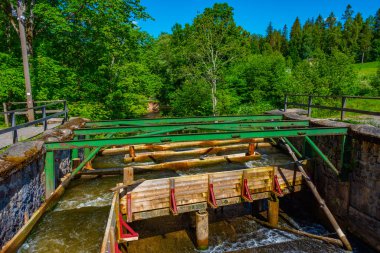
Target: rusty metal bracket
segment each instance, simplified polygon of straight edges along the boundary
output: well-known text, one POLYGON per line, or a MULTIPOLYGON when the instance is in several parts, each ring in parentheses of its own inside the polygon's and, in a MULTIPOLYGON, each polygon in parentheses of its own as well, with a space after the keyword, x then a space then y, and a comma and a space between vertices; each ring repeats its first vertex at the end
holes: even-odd
POLYGON ((282 197, 284 195, 281 189, 280 184, 279 184, 277 175, 274 175, 273 182, 273 192, 278 196, 282 197))
POLYGON ((243 173, 243 182, 241 192, 241 196, 245 201, 249 202, 253 202, 253 199, 252 199, 248 185, 247 173, 245 170, 243 173))
POLYGON ((175 194, 175 183, 174 179, 170 179, 170 204, 169 202, 170 206, 170 212, 174 215, 178 215, 178 211, 176 203, 175 194))
POLYGON ((209 182, 208 186, 209 184, 208 191, 208 201, 207 201, 210 206, 215 209, 218 207, 217 204, 214 192, 213 185, 213 180, 209 175, 209 182))
POLYGON ((127 197, 126 195, 127 199, 127 222, 132 222, 132 210, 131 197, 131 193, 127 193, 127 197))

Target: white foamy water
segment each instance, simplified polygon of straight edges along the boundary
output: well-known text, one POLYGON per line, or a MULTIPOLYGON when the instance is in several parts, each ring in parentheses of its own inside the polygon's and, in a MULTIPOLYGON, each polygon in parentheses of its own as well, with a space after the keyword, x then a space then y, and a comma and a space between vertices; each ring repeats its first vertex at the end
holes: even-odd
POLYGON ((248 249, 280 243, 287 242, 299 239, 296 235, 277 230, 273 230, 265 228, 261 228, 251 233, 239 234, 238 236, 238 240, 235 242, 224 241, 220 244, 214 247, 209 248, 207 251, 203 251, 201 252, 214 253, 220 253, 248 249))
POLYGON ((60 201, 54 210, 55 211, 61 211, 66 210, 77 209, 85 207, 101 207, 108 206, 110 205, 110 201, 112 198, 112 193, 110 192, 106 192, 100 195, 98 195, 84 194, 75 199, 69 199, 60 201))

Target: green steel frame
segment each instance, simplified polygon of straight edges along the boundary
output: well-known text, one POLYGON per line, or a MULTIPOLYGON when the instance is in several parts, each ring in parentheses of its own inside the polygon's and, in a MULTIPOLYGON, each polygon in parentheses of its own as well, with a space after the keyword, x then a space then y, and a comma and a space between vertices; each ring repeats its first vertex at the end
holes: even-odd
POLYGON ((327 127, 322 127, 320 128, 304 128, 282 129, 277 129, 253 131, 233 131, 217 133, 213 132, 212 133, 190 134, 171 135, 140 137, 135 136, 135 137, 96 139, 91 139, 62 142, 53 142, 45 144, 47 151, 58 150, 63 150, 94 147, 114 145, 127 145, 146 144, 168 142, 193 141, 220 140, 224 140, 236 138, 268 138, 291 137, 311 136, 330 135, 346 135, 348 130, 342 127, 335 128, 327 127))
POLYGON ((86 125, 88 128, 74 130, 74 140, 65 142, 53 142, 44 144, 47 150, 45 162, 46 184, 46 188, 47 198, 56 188, 56 183, 54 167, 54 150, 72 150, 72 159, 79 157, 78 149, 83 149, 84 153, 84 159, 72 173, 72 176, 78 173, 85 165, 89 161, 94 158, 101 149, 108 146, 129 145, 173 142, 192 141, 223 140, 241 138, 282 138, 295 150, 297 155, 301 157, 301 154, 286 137, 304 137, 304 139, 322 158, 336 174, 337 170, 334 166, 309 137, 327 135, 339 135, 343 136, 343 146, 348 129, 339 127, 337 128, 330 127, 316 128, 309 128, 309 121, 289 121, 283 120, 283 115, 254 115, 250 116, 232 116, 210 117, 174 118, 144 119, 89 122, 86 125), (220 130, 223 132, 215 132, 188 134, 173 134, 169 135, 169 133, 183 130, 220 130), (131 133, 135 135, 132 136, 119 138, 112 138, 113 134, 131 133), (105 139, 90 139, 95 135, 101 134, 106 134, 105 139))
POLYGON ((194 130, 202 129, 223 130, 228 130, 242 128, 248 128, 275 127, 308 127, 310 122, 306 120, 286 121, 280 121, 256 121, 232 123, 213 123, 181 124, 159 125, 137 126, 112 127, 90 128, 78 129, 74 130, 74 135, 93 135, 111 133, 115 134, 120 133, 126 133, 154 131, 161 131, 194 130))
POLYGON ((161 124, 168 124, 175 123, 173 124, 186 123, 213 122, 220 121, 227 122, 255 120, 255 121, 260 120, 282 120, 284 116, 280 115, 250 115, 246 116, 227 116, 205 117, 201 117, 179 118, 166 118, 144 119, 135 119, 123 120, 103 121, 99 121, 87 122, 85 126, 87 127, 100 126, 105 126, 126 125, 137 125, 142 126, 140 125, 161 124))

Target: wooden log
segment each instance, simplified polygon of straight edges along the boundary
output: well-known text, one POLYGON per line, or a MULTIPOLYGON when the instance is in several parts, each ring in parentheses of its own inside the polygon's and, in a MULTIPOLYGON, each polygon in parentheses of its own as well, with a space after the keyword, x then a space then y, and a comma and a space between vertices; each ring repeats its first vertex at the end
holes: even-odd
POLYGON ((343 245, 341 241, 340 240, 328 237, 311 234, 306 232, 290 228, 282 226, 273 226, 267 222, 260 220, 254 217, 249 216, 245 216, 250 219, 251 219, 260 224, 267 227, 284 231, 311 238, 321 240, 325 242, 333 244, 338 246, 343 247, 343 245))
POLYGON ((247 144, 240 144, 236 145, 232 145, 219 147, 212 147, 195 149, 183 151, 176 151, 170 150, 150 152, 137 154, 134 158, 127 154, 124 159, 124 163, 137 162, 158 161, 165 159, 170 158, 181 156, 191 156, 212 155, 217 154, 228 151, 232 151, 243 150, 247 148, 247 144))
MULTIPOLYGON (((201 147, 208 147, 228 145, 234 144, 245 143, 251 143, 249 142, 258 143, 262 143, 266 146, 272 146, 268 143, 262 138, 249 138, 247 139, 238 139, 226 140, 204 141, 180 142, 164 144, 152 144, 134 145, 135 151, 160 151, 178 149, 182 148, 201 147)), ((105 149, 99 152, 99 155, 112 155, 129 153, 129 145, 124 147, 114 148, 109 149, 105 149)))
POLYGON ((133 172, 133 168, 131 167, 127 167, 123 169, 123 184, 126 185, 131 185, 133 182, 134 173, 133 172))
POLYGON ((276 227, 278 226, 279 214, 279 199, 275 196, 274 196, 268 199, 268 221, 271 226, 276 227))
POLYGON ((329 220, 334 229, 347 250, 352 251, 352 248, 346 236, 335 219, 335 218, 327 206, 324 200, 319 193, 316 187, 309 177, 308 176, 295 154, 290 147, 284 140, 283 138, 279 139, 282 141, 291 156, 296 163, 298 169, 302 174, 305 179, 306 183, 317 200, 320 206, 325 214, 329 220))
POLYGON ((256 155, 252 156, 247 156, 244 154, 236 154, 232 155, 224 156, 207 157, 203 159, 193 159, 177 161, 163 163, 159 164, 139 166, 132 166, 136 169, 153 170, 163 170, 167 169, 172 170, 187 169, 199 166, 215 165, 216 164, 225 162, 236 163, 246 162, 252 160, 257 160, 261 158, 260 154, 256 153, 256 155))
POLYGON ((208 249, 208 245, 209 241, 208 239, 209 233, 208 222, 208 212, 205 210, 200 211, 196 212, 196 234, 197 246, 198 250, 204 250, 208 249))

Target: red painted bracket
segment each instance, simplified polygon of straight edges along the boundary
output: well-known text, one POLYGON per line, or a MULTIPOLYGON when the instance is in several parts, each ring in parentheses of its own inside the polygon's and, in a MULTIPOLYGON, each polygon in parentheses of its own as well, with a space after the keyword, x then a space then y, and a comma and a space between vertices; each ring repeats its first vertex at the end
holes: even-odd
POLYGON ((213 183, 209 183, 208 201, 208 203, 211 207, 215 209, 216 208, 218 207, 217 204, 215 196, 213 187, 213 183))
POLYGON ((127 222, 132 222, 132 208, 131 197, 131 193, 127 193, 127 222))
POLYGON ((244 200, 249 202, 253 202, 253 200, 250 193, 248 185, 248 181, 245 177, 243 180, 243 184, 241 192, 241 196, 244 200))
POLYGON ((274 183, 273 190, 275 194, 282 197, 284 195, 281 189, 280 184, 279 184, 277 175, 274 175, 274 181, 273 179, 274 183))
POLYGON ((121 213, 119 213, 119 218, 120 224, 119 228, 120 230, 120 237, 123 239, 138 240, 139 234, 136 232, 124 221, 121 213), (127 232, 125 234, 124 232, 124 228, 127 232))
POLYGON ((178 215, 177 204, 176 206, 175 192, 174 181, 172 178, 170 181, 170 210, 173 215, 178 215))

